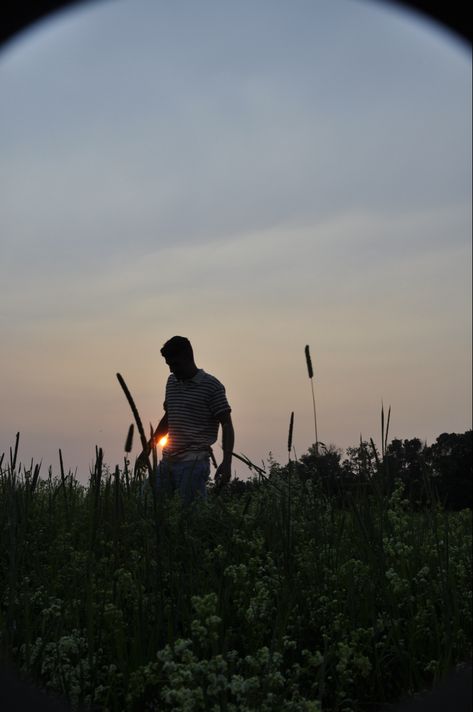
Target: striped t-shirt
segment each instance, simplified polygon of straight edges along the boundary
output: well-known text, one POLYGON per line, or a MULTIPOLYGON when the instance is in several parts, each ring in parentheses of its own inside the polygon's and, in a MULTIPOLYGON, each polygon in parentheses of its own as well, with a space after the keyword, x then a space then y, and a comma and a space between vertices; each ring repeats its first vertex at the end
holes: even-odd
POLYGON ((168 443, 163 452, 163 457, 184 460, 196 457, 200 459, 209 456, 211 445, 217 440, 219 423, 217 416, 226 411, 232 411, 227 400, 224 386, 213 376, 207 373, 203 369, 199 369, 193 378, 180 380, 173 374, 169 376, 166 386, 166 391, 164 407, 167 414, 168 424, 168 443))

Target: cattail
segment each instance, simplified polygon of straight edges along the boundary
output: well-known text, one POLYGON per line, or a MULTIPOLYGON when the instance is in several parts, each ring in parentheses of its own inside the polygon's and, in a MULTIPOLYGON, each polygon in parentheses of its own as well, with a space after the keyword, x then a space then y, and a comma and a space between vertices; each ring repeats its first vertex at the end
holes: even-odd
POLYGON ((62 452, 60 448, 59 451, 60 470, 61 478, 62 485, 65 486, 65 475, 63 461, 62 452))
POLYGON ((294 417, 294 412, 291 412, 289 428, 288 437, 288 453, 290 453, 292 446, 293 433, 294 417))
MULTIPOLYGON (((148 446, 141 418, 132 396, 123 378, 119 372, 116 375, 132 411, 139 434, 142 447, 144 453, 147 454, 148 446)), ((154 491, 154 474, 148 457, 146 457, 146 463, 151 483, 153 487, 153 493, 154 491)))
POLYGON ((140 436, 142 446, 144 451, 148 450, 147 449, 147 443, 141 419, 138 411, 131 394, 123 378, 120 373, 115 374, 124 392, 130 406, 136 422, 140 436))
POLYGON ((318 442, 317 421, 315 399, 313 380, 314 375, 310 353, 309 345, 305 345, 305 355, 308 373, 311 384, 312 397, 313 403, 314 420, 315 436, 315 451, 318 455, 318 442))
POLYGON ((35 489, 39 476, 41 465, 43 463, 39 462, 41 463, 35 465, 33 475, 31 487, 31 488, 32 493, 35 489))
POLYGON ((134 423, 130 424, 125 444, 124 449, 126 453, 130 453, 132 449, 134 430, 134 423))
POLYGON ((387 449, 388 436, 389 430, 390 419, 391 411, 391 406, 389 406, 387 418, 386 427, 385 426, 384 405, 382 401, 381 416, 381 428, 382 450, 382 455, 384 459, 387 449))
POLYGON ((309 378, 312 379, 314 374, 311 359, 309 347, 309 345, 305 345, 305 354, 309 378))

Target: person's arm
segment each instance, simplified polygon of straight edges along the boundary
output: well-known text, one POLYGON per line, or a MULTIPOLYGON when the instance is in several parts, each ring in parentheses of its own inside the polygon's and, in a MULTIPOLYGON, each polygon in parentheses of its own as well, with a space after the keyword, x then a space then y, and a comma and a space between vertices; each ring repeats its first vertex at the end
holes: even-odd
MULTIPOLYGON (((167 413, 165 413, 159 423, 154 433, 153 439, 155 442, 158 441, 163 437, 168 434, 168 418, 167 413)), ((150 440, 150 447, 152 444, 150 440)))
POLYGON ((161 419, 153 435, 153 438, 149 440, 147 444, 147 448, 146 453, 143 449, 138 458, 138 462, 145 462, 151 451, 154 443, 158 442, 157 441, 168 433, 168 419, 166 411, 164 415, 161 419))
POLYGON ((222 440, 223 458, 221 463, 218 467, 215 474, 215 480, 217 484, 223 485, 229 482, 231 475, 231 466, 235 437, 233 425, 230 411, 225 411, 217 416, 217 417, 222 427, 222 440))

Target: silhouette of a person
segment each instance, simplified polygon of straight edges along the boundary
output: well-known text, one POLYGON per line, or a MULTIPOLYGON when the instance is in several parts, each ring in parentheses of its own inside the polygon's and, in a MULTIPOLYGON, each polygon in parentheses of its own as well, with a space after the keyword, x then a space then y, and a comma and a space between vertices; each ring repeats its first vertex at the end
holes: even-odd
MULTIPOLYGON (((163 345, 161 352, 171 372, 167 380, 164 405, 165 412, 148 446, 148 450, 164 436, 168 438, 157 473, 157 488, 173 492, 178 491, 184 503, 189 503, 198 496, 206 497, 206 483, 210 474, 211 445, 217 440, 219 426, 222 426, 222 438, 223 458, 215 473, 215 481, 218 486, 226 485, 231 477, 231 466, 234 443, 234 430, 231 417, 231 410, 224 387, 218 379, 196 366, 191 342, 183 336, 174 336, 163 345)), ((139 458, 143 463, 144 453, 139 458)))

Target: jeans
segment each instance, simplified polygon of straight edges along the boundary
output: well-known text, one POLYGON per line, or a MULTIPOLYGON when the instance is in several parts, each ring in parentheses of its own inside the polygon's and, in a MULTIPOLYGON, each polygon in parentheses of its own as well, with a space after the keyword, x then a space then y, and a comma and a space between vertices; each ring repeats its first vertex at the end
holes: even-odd
POLYGON ((189 504, 193 501, 199 498, 206 499, 207 495, 206 484, 210 474, 210 463, 208 459, 201 459, 199 460, 189 460, 178 462, 171 462, 167 460, 163 460, 159 463, 157 472, 156 483, 157 492, 172 495, 176 492, 178 492, 184 504, 189 504))

